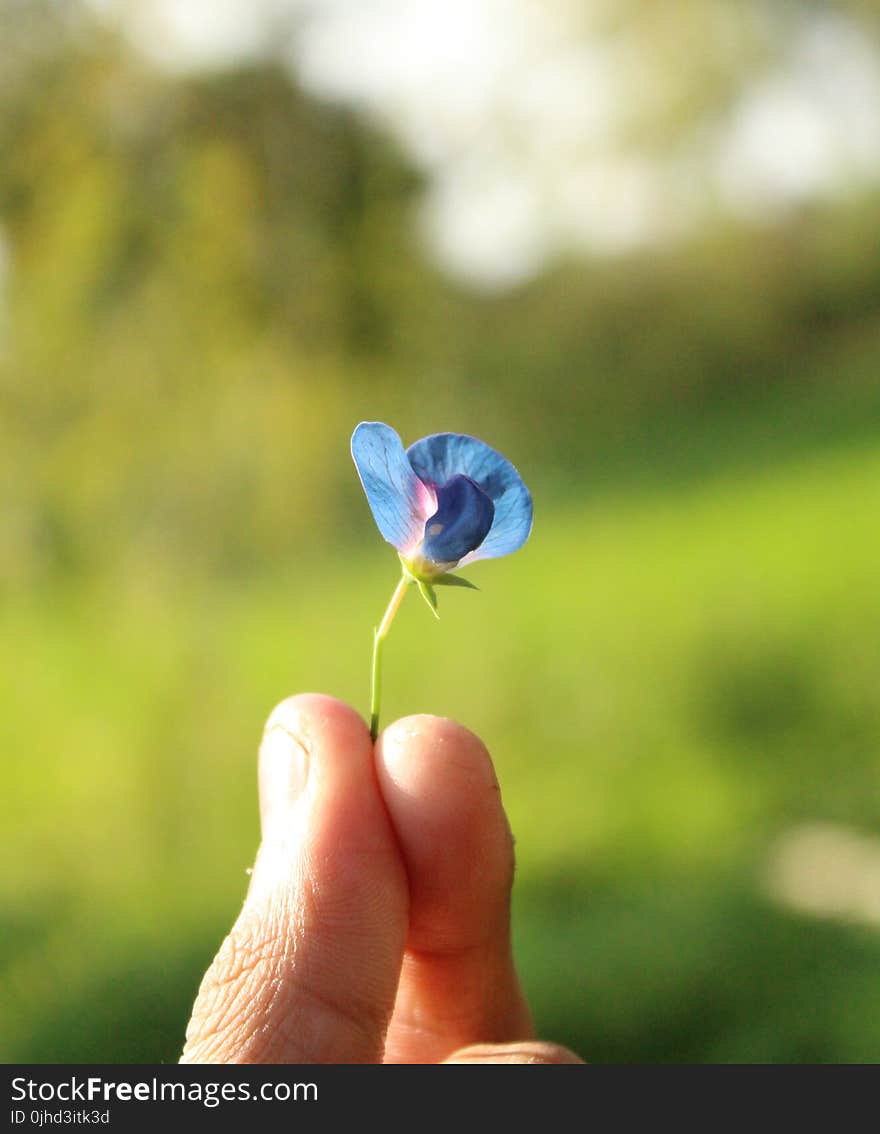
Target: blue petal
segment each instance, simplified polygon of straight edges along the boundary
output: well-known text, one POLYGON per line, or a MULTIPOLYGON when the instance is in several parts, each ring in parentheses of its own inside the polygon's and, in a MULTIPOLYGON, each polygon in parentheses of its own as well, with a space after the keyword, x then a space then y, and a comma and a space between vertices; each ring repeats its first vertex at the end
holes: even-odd
POLYGON ((409 447, 406 454, 414 471, 424 483, 440 488, 456 475, 462 475, 470 479, 490 497, 495 507, 494 519, 488 535, 478 548, 467 557, 467 561, 499 557, 515 551, 525 543, 531 530, 533 508, 529 492, 514 466, 498 452, 477 438, 453 433, 440 433, 423 438, 409 447))
POLYGON ((355 428, 351 441, 351 452, 375 521, 383 538, 401 551, 410 550, 421 538, 427 510, 424 505, 429 496, 406 457, 401 440, 395 431, 381 422, 362 422, 355 428))
POLYGON ((492 526, 495 508, 491 498, 468 477, 459 475, 452 478, 438 491, 438 505, 436 513, 426 521, 424 532, 423 554, 434 563, 456 563, 467 554, 480 546, 492 526))

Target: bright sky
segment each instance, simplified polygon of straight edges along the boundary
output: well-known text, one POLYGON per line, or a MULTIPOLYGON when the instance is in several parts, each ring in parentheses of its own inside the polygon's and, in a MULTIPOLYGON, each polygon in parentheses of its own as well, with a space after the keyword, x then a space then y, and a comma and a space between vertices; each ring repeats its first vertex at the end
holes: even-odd
POLYGON ((654 152, 632 141, 633 131, 670 85, 650 48, 597 32, 610 10, 606 0, 281 0, 91 0, 98 8, 122 14, 129 32, 146 54, 169 67, 219 66, 280 47, 304 86, 318 96, 355 106, 395 135, 430 178, 419 222, 429 249, 448 269, 477 285, 498 288, 526 279, 556 255, 582 252, 612 254, 644 243, 670 241, 721 209, 761 219, 816 197, 851 192, 880 179, 880 55, 862 31, 844 17, 791 6, 786 24, 776 21, 769 0, 744 0, 730 8, 721 0, 705 0, 703 52, 733 51, 744 26, 758 50, 775 44, 774 67, 759 67, 731 111, 700 131, 684 129, 654 152))

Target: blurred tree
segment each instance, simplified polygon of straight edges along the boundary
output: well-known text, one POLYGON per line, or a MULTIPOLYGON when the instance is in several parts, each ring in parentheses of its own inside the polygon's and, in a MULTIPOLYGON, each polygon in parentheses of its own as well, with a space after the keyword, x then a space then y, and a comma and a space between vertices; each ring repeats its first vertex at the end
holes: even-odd
POLYGON ((64 567, 127 547, 137 557, 166 544, 185 556, 231 564, 320 533, 325 508, 312 487, 326 475, 327 408, 343 398, 345 381, 357 380, 357 361, 387 350, 401 288, 399 259, 406 261, 405 207, 415 181, 387 146, 354 126, 349 115, 306 103, 285 74, 270 65, 214 76, 178 80, 153 75, 96 27, 37 6, 9 26, 4 50, 14 61, 0 100, 0 145, 8 158, 0 175, 0 206, 12 254, 8 338, 2 370, 5 470, 14 488, 6 496, 18 514, 18 556, 64 567), (349 359, 353 368, 341 377, 339 358, 349 359))

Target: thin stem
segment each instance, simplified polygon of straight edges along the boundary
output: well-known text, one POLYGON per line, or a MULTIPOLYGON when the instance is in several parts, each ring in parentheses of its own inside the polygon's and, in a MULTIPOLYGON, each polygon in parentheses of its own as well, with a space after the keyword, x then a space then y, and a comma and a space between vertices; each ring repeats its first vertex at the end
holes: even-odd
POLYGON ((403 575, 397 585, 380 624, 374 631, 371 678, 371 696, 370 707, 371 717, 370 728, 371 736, 374 742, 378 736, 381 693, 382 646, 398 609, 406 592, 407 587, 411 581, 408 576, 403 575))

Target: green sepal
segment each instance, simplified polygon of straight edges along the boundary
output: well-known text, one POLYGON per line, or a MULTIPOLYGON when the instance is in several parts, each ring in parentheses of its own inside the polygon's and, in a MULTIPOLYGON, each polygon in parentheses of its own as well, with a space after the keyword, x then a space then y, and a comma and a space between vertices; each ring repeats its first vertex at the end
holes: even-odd
POLYGON ((412 570, 410 565, 405 561, 401 555, 398 555, 401 565, 403 575, 412 583, 417 583, 420 581, 418 575, 412 570))
POLYGON ((417 584, 419 592, 426 603, 431 610, 435 618, 439 619, 439 615, 437 597, 432 585, 418 579, 417 584))
POLYGON ((448 574, 444 574, 433 580, 433 586, 448 586, 461 587, 478 591, 481 589, 460 575, 448 574))

